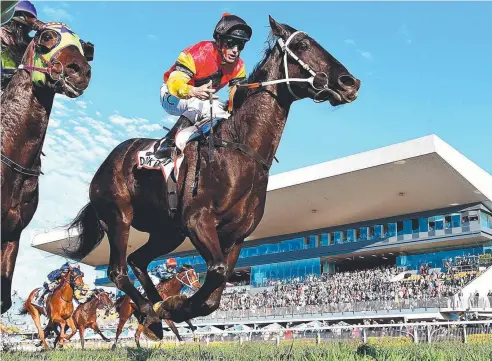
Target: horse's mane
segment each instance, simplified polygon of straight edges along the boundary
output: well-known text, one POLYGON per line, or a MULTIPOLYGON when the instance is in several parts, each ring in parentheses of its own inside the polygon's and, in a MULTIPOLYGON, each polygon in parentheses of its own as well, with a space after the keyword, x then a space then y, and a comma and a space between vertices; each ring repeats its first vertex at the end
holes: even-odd
POLYGON ((14 21, 10 21, 3 25, 2 26, 9 32, 14 44, 8 46, 2 43, 1 46, 1 50, 7 54, 14 61, 16 65, 20 64, 25 51, 30 42, 32 38, 28 36, 25 39, 24 34, 24 30, 22 25, 14 21))
MULTIPOLYGON (((270 58, 271 54, 275 48, 278 38, 276 35, 274 35, 271 29, 266 40, 262 59, 257 63, 250 74, 247 78, 247 83, 252 83, 264 81, 273 79, 268 79, 268 70, 263 68, 265 64, 270 58)), ((237 109, 243 104, 248 95, 252 93, 258 91, 254 89, 247 89, 246 87, 242 87, 237 89, 234 99, 234 108, 237 109)), ((291 33, 297 30, 286 24, 282 24, 283 27, 291 33)))
MULTIPOLYGON (((263 67, 270 57, 271 54, 275 47, 277 41, 277 37, 270 31, 266 41, 265 42, 265 46, 263 52, 263 56, 261 60, 256 64, 252 71, 247 78, 247 83, 252 83, 260 81, 265 80, 267 76, 267 71, 263 67)), ((250 90, 245 87, 239 87, 236 92, 234 99, 234 108, 237 109, 242 105, 250 92, 250 90)))

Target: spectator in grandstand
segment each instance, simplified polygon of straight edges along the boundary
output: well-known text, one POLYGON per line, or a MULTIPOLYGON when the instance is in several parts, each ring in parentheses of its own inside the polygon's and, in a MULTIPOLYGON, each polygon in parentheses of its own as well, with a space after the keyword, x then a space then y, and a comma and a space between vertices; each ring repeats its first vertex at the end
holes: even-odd
POLYGON ((355 302, 379 301, 373 307, 380 307, 384 309, 390 309, 401 306, 403 302, 408 306, 422 300, 453 296, 477 274, 472 272, 464 272, 453 275, 437 272, 415 276, 395 282, 390 281, 398 273, 398 269, 394 267, 381 267, 377 268, 332 274, 324 274, 320 276, 309 276, 303 281, 297 279, 281 281, 277 280, 271 282, 272 287, 259 293, 250 293, 246 290, 234 291, 222 297, 221 310, 249 310, 254 312, 258 309, 281 307, 294 307, 298 309, 307 306, 318 305, 316 306, 326 305, 348 310, 352 308, 355 302))

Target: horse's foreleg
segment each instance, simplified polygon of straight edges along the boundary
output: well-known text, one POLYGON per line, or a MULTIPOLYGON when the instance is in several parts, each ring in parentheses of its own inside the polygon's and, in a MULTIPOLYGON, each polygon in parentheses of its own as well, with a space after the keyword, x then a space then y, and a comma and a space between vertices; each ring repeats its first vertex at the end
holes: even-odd
POLYGON ((161 318, 167 319, 171 319, 176 322, 181 322, 188 320, 197 316, 202 306, 215 290, 225 284, 227 278, 228 268, 220 243, 216 228, 216 219, 205 206, 195 213, 186 216, 186 225, 191 241, 207 264, 207 272, 205 281, 197 292, 188 299, 182 296, 174 296, 170 297, 164 301, 163 305, 159 310, 161 318))
POLYGON ((140 336, 144 328, 144 325, 140 324, 139 323, 137 330, 135 334, 135 341, 138 348, 140 348, 140 341, 139 343, 140 336))
MULTIPOLYGON (((199 303, 193 308, 193 314, 191 318, 208 315, 218 309, 220 304, 220 300, 222 295, 223 290, 225 287, 226 282, 232 274, 238 258, 241 249, 241 245, 234 245, 229 251, 226 256, 227 268, 226 278, 225 279, 220 286, 215 289, 205 300, 198 299, 199 303)), ((190 299, 192 304, 194 303, 193 296, 190 299)), ((207 275, 208 278, 208 272, 207 275)))
MULTIPOLYGON (((60 328, 60 333, 58 337, 59 345, 61 349, 63 346, 64 341, 65 337, 65 330, 66 322, 63 318, 59 317, 55 318, 53 318, 53 323, 58 324, 60 328)), ((55 346, 56 348, 56 343, 55 346)))
POLYGON ((127 245, 130 228, 131 218, 131 210, 122 211, 120 215, 116 216, 112 222, 105 221, 108 225, 108 237, 110 245, 110 265, 108 268, 108 277, 114 282, 118 289, 122 290, 134 301, 138 308, 145 316, 145 325, 160 339, 162 339, 162 323, 152 307, 152 303, 144 298, 133 285, 130 281, 128 274, 126 258, 127 245))
POLYGON ((102 339, 106 342, 110 342, 111 340, 104 335, 99 328, 97 324, 97 322, 93 322, 95 323, 92 323, 91 327, 96 333, 100 335, 102 339))
MULTIPOLYGON (((133 311, 130 306, 130 310, 125 313, 123 312, 126 311, 121 308, 120 307, 119 316, 119 323, 117 328, 115 341, 112 347, 113 350, 116 349, 117 342, 119 337, 122 332, 124 326, 127 321, 131 316, 133 313, 133 311)), ((124 305, 120 306, 123 307, 123 306, 124 305)))
POLYGON ((168 326, 169 326, 171 330, 175 335, 180 342, 182 341, 182 339, 176 326, 173 321, 166 319, 165 321, 168 326))
POLYGON ((151 233, 148 242, 131 254, 128 258, 128 263, 132 268, 136 276, 144 289, 146 294, 150 301, 154 304, 162 300, 155 286, 151 280, 147 271, 147 267, 151 261, 160 256, 168 253, 174 249, 184 240, 183 237, 176 232, 169 232, 164 235, 159 233, 151 233))
POLYGON ((1 275, 1 306, 0 306, 2 314, 9 310, 12 304, 11 297, 11 289, 12 279, 19 247, 19 241, 20 235, 14 237, 10 240, 5 240, 2 234, 1 257, 1 275))
MULTIPOLYGON (((190 298, 196 301, 205 299, 226 280, 227 266, 223 252, 220 243, 216 228, 216 219, 210 213, 209 209, 203 208, 195 214, 188 217, 187 225, 190 239, 207 264, 207 271, 206 280, 197 292, 190 298)), ((185 318, 190 319, 191 317, 185 318)))
POLYGON ((85 345, 84 335, 85 329, 85 328, 81 326, 80 328, 79 326, 79 333, 81 344, 81 348, 84 349, 85 345))
POLYGON ((67 325, 69 326, 71 330, 71 334, 65 338, 68 342, 77 332, 77 325, 76 325, 74 320, 73 317, 70 317, 67 321, 67 325))
POLYGON ((191 331, 193 332, 198 328, 192 324, 191 321, 192 320, 186 320, 185 322, 187 323, 191 331))

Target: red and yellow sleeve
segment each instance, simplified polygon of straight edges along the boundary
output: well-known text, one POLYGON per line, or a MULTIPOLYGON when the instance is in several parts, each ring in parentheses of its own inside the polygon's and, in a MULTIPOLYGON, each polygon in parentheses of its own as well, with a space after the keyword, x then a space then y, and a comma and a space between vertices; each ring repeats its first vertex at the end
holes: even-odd
POLYGON ((193 87, 187 83, 193 78, 196 73, 195 63, 190 53, 181 52, 178 58, 176 63, 175 70, 170 74, 166 84, 170 93, 171 94, 179 98, 189 98, 189 90, 193 87))
POLYGON ((231 87, 235 85, 245 79, 247 74, 246 73, 246 69, 244 63, 241 66, 241 67, 237 73, 229 82, 229 87, 231 87))

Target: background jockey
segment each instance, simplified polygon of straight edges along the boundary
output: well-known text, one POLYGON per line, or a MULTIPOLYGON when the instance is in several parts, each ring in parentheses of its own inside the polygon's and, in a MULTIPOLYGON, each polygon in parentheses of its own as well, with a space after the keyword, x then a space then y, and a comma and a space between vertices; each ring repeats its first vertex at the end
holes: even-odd
POLYGON ((159 278, 159 280, 162 279, 166 280, 175 276, 177 272, 176 268, 177 266, 177 261, 173 258, 171 258, 166 261, 165 265, 159 265, 151 272, 159 278))
MULTIPOLYGON (((164 81, 160 93, 161 105, 168 113, 180 117, 167 135, 154 155, 158 158, 163 158, 171 155, 171 148, 174 144, 182 151, 189 137, 196 128, 191 126, 199 127, 210 120, 210 111, 209 96, 227 85, 232 86, 246 78, 245 66, 240 54, 246 43, 252 37, 252 29, 244 20, 237 16, 225 12, 215 27, 213 35, 214 41, 202 41, 185 49, 180 53, 176 62, 164 75, 164 81), (188 127, 190 131, 180 131, 177 135, 178 131, 188 127)), ((226 118, 230 116, 222 102, 214 101, 213 112, 214 119, 226 118)))
POLYGON ((32 303, 37 306, 44 307, 44 298, 47 293, 53 291, 58 285, 61 279, 66 276, 67 272, 69 272, 72 268, 68 262, 64 264, 59 268, 49 273, 47 277, 47 281, 43 285, 43 292, 37 297, 33 299, 32 303))
POLYGON ((85 303, 92 294, 94 292, 91 292, 88 284, 84 284, 82 288, 80 289, 76 289, 74 292, 74 299, 75 299, 77 303, 85 303))
MULTIPOLYGON (((5 18, 5 23, 2 18, 1 35, 1 40, 2 52, 1 56, 2 60, 1 67, 1 90, 5 89, 9 81, 15 72, 21 59, 14 59, 14 53, 13 48, 20 46, 27 46, 31 40, 29 34, 33 29, 32 19, 37 19, 37 12, 35 7, 30 1, 21 1, 15 6, 14 11, 10 16, 5 18)), ((24 51, 17 56, 22 57, 24 51)))

